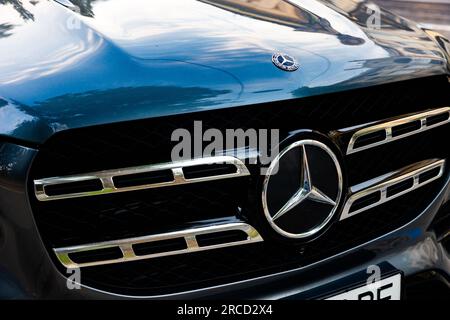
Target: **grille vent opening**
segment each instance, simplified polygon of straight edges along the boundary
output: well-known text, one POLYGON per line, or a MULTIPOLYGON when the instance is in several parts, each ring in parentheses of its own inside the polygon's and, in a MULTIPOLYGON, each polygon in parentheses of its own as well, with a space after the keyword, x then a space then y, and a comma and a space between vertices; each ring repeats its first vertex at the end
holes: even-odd
POLYGON ((186 179, 193 179, 206 177, 217 176, 236 173, 237 169, 235 165, 229 164, 207 164, 203 165, 200 165, 183 168, 183 171, 186 179))
POLYGON ((440 168, 435 168, 433 169, 421 174, 419 177, 419 184, 421 184, 430 180, 436 177, 440 174, 440 168))
POLYGON ((421 121, 419 120, 411 122, 410 122, 400 125, 392 127, 392 136, 395 137, 401 136, 421 129, 421 121))
POLYGON ((52 196, 56 196, 63 195, 69 193, 74 193, 91 192, 100 191, 104 188, 100 179, 93 179, 89 180, 58 184, 45 186, 45 191, 47 195, 52 196))
POLYGON ((426 119, 426 125, 429 126, 435 125, 441 123, 448 121, 450 117, 450 113, 446 112, 446 113, 439 114, 434 116, 431 116, 426 119))
POLYGON ((371 145, 375 143, 381 142, 385 140, 387 138, 386 131, 384 130, 380 130, 375 132, 367 134, 366 134, 357 138, 354 144, 354 148, 359 148, 371 145))
POLYGON ((217 245, 220 244, 238 242, 247 240, 248 237, 246 233, 238 230, 229 230, 231 231, 226 231, 207 234, 199 235, 197 237, 197 242, 200 247, 217 245))
POLYGON ((412 188, 414 185, 414 178, 411 178, 393 185, 387 188, 387 197, 389 198, 395 195, 408 190, 412 188))
POLYGON ((151 242, 137 244, 133 245, 133 250, 137 256, 143 256, 153 254, 183 250, 187 249, 187 245, 184 238, 173 238, 175 239, 170 239, 151 242))
POLYGON ((359 210, 370 206, 377 203, 381 200, 381 193, 382 192, 378 191, 363 197, 357 200, 353 203, 351 207, 350 212, 354 212, 359 210))
POLYGON ((69 258, 76 263, 89 263, 101 260, 104 261, 119 259, 123 257, 122 250, 118 247, 112 247, 110 248, 106 248, 94 250, 86 251, 74 252, 69 254, 69 258))
POLYGON ((138 186, 168 182, 173 181, 174 179, 173 175, 171 170, 162 170, 160 171, 156 171, 140 173, 113 177, 114 185, 118 188, 124 188, 138 186))

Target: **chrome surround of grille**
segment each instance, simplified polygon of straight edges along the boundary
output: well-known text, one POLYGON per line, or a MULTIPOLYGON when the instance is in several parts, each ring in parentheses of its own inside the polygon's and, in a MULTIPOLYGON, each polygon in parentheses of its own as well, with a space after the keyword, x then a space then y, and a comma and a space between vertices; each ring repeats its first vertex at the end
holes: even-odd
POLYGON ((440 160, 434 159, 420 162, 391 173, 381 176, 350 188, 350 192, 352 195, 347 200, 340 218, 341 221, 348 218, 392 200, 417 189, 442 177, 445 169, 446 160, 440 160), (358 210, 350 211, 352 206, 357 200, 375 193, 377 192, 381 192, 381 197, 378 201, 358 210), (390 187, 405 181, 412 178, 414 179, 413 186, 407 189, 388 197, 387 190, 390 187), (420 183, 419 178, 421 174, 431 171, 436 168, 440 169, 438 174, 430 179, 420 183))
POLYGON ((133 191, 155 188, 187 184, 232 178, 251 175, 243 161, 233 156, 221 156, 202 158, 190 160, 150 165, 117 169, 60 177, 56 177, 34 180, 34 189, 36 197, 40 201, 47 201, 100 195, 120 192, 133 191), (171 170, 174 178, 172 181, 118 188, 114 184, 113 177, 123 176, 141 173, 154 172, 163 170, 171 170), (64 184, 92 180, 99 179, 103 186, 102 190, 73 193, 69 193, 60 195, 50 195, 46 194, 45 187, 52 185, 64 184), (236 172, 219 175, 188 179, 184 175, 183 168, 191 167, 201 165, 207 165, 210 164, 227 164, 236 166, 236 172))
MULTIPOLYGON (((450 122, 450 107, 446 107, 437 109, 401 118, 396 120, 386 122, 366 127, 355 132, 351 138, 347 150, 347 155, 372 148, 381 145, 417 134, 446 124, 450 122), (359 138, 382 130, 385 130, 386 136, 384 140, 375 142, 361 147, 355 147, 355 143, 359 138), (410 123, 412 123, 420 120, 421 124, 420 128, 416 130, 402 134, 396 137, 393 137, 393 127, 410 123), (428 126, 426 122, 427 118, 438 115, 444 114, 449 113, 449 117, 447 120, 428 126)), ((342 129, 341 133, 352 129, 342 129)))
POLYGON ((127 262, 161 257, 203 251, 234 246, 243 245, 253 243, 262 242, 263 240, 258 231, 248 224, 239 222, 220 224, 167 233, 153 235, 134 238, 117 240, 53 249, 59 261, 67 268, 77 268, 127 262), (176 239, 179 238, 184 238, 187 248, 182 250, 170 251, 139 256, 134 253, 133 245, 154 242, 164 240, 176 239), (77 263, 71 260, 70 254, 75 253, 112 248, 119 247, 123 256, 122 258, 109 260, 102 260, 84 263, 77 263), (212 234, 226 231, 243 231, 247 236, 246 240, 218 244, 205 246, 200 246, 197 242, 197 236, 207 234, 212 234))

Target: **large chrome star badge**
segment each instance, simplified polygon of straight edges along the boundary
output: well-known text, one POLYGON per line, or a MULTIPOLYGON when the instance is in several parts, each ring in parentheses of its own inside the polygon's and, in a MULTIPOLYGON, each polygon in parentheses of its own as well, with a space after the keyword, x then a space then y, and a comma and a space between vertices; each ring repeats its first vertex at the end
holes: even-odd
POLYGON ((272 162, 264 181, 262 197, 264 213, 273 229, 284 236, 292 238, 302 238, 309 237, 317 233, 325 227, 335 214, 342 192, 342 175, 340 166, 336 156, 325 144, 314 140, 303 140, 292 144, 282 151, 278 157, 272 162))

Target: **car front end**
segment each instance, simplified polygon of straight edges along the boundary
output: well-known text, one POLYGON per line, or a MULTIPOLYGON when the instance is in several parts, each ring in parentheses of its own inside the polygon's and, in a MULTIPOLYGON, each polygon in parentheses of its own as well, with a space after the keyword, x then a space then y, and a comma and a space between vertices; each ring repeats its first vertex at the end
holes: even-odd
POLYGON ((447 298, 450 273, 450 179, 449 175, 450 85, 450 42, 439 34, 362 1, 316 1, 170 0, 149 4, 142 0, 109 0, 105 1, 25 1, 19 5, 3 4, 5 21, 0 21, 0 88, 0 294, 1 298, 68 299, 345 299, 422 298, 431 294, 447 298))

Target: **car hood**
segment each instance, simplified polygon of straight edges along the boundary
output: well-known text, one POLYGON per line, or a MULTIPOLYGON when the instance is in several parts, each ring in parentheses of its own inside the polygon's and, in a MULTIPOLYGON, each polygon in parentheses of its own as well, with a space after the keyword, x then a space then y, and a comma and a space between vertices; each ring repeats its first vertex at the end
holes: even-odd
POLYGON ((367 7, 363 1, 267 0, 167 0, 149 3, 145 0, 102 0, 62 2, 34 1, 8 1, 0 6, 0 121, 0 135, 40 144, 57 131, 108 123, 213 109, 292 99, 389 82, 447 73, 445 55, 434 40, 413 24, 390 13, 367 7), (271 58, 274 52, 288 53, 299 61, 300 69, 295 72, 282 71, 272 64, 271 58))

